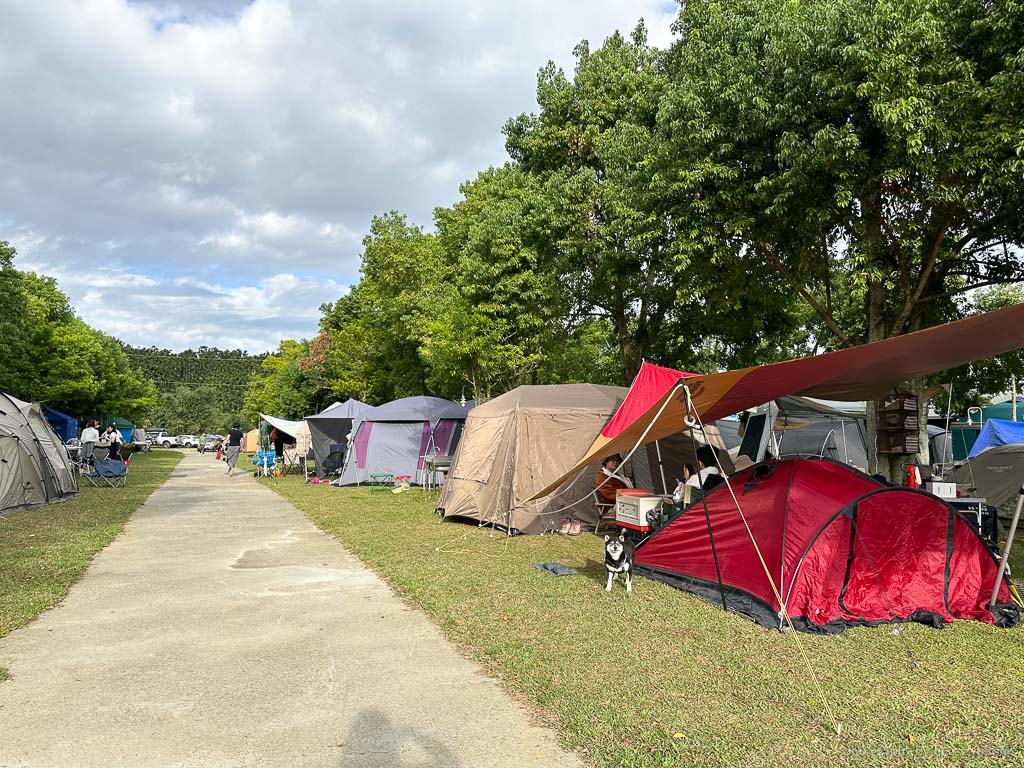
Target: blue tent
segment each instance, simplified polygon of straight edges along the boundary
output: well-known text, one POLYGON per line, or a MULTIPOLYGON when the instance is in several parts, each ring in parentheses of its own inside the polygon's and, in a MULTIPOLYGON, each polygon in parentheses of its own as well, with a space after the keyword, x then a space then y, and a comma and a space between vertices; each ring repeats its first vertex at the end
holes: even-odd
POLYGON ((42 409, 44 417, 54 431, 60 438, 65 443, 78 437, 78 428, 76 419, 52 408, 43 406, 42 409))
POLYGON ((982 430, 972 448, 968 458, 972 459, 985 449, 1006 444, 1024 443, 1024 423, 995 419, 991 419, 986 421, 982 430))

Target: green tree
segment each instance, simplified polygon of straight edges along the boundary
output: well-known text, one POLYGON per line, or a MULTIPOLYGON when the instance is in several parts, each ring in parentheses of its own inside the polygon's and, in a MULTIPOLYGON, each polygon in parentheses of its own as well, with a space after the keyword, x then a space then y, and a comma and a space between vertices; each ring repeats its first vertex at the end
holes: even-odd
POLYGON ((67 297, 57 287, 55 280, 29 272, 21 272, 13 267, 14 249, 4 244, 0 248, 0 330, 4 337, 0 350, 0 388, 23 399, 38 401, 80 418, 112 413, 140 423, 155 404, 156 392, 151 381, 134 369, 116 340, 90 327, 74 314, 67 297))
POLYGON ((683 6, 676 26, 680 36, 668 60, 670 79, 658 119, 668 147, 657 170, 675 219, 692 226, 696 241, 715 259, 732 253, 736 261, 756 269, 768 263, 815 312, 814 337, 826 347, 838 347, 915 330, 959 315, 953 298, 988 284, 1018 280, 1024 275, 1016 250, 1021 234, 1022 111, 1021 107, 1020 5, 1010 2, 977 3, 958 0, 847 0, 795 3, 779 0, 696 1, 683 6))
MULTIPOLYGON (((328 366, 331 371, 329 387, 335 394, 382 402, 401 397, 424 393, 428 388, 428 370, 420 354, 420 328, 424 311, 435 312, 441 307, 445 296, 444 288, 452 279, 452 267, 439 245, 437 237, 408 222, 405 216, 392 212, 373 218, 369 233, 364 239, 360 283, 334 304, 325 306, 321 327, 331 338, 328 366)), ((453 394, 454 383, 447 381, 443 391, 435 391, 438 395, 453 394)))
POLYGON ((202 385, 198 386, 179 386, 172 390, 160 394, 159 401, 153 412, 153 422, 162 427, 172 434, 185 434, 200 435, 206 432, 221 431, 226 429, 233 417, 218 409, 218 390, 215 386, 202 385))
POLYGON ((669 82, 663 54, 649 46, 642 23, 628 39, 616 33, 593 53, 585 41, 576 48, 577 67, 571 80, 551 63, 539 73, 538 98, 540 113, 510 119, 505 128, 509 153, 523 170, 537 178, 542 188, 545 266, 568 293, 569 309, 574 320, 596 316, 608 319, 619 345, 622 384, 632 379, 644 359, 705 370, 764 361, 792 351, 791 334, 798 324, 790 300, 780 300, 779 277, 763 267, 752 268, 709 258, 693 247, 694 232, 688 221, 671 216, 657 172, 659 160, 668 152, 658 121, 664 92, 669 82), (766 288, 753 301, 743 293, 752 280, 766 288), (767 335, 781 339, 784 351, 767 348, 762 339, 767 335))
POLYGON ((280 343, 278 351, 263 358, 260 371, 252 376, 246 391, 242 413, 254 422, 260 413, 291 419, 297 419, 319 411, 316 385, 300 367, 300 363, 307 357, 309 350, 308 342, 285 340, 280 343))

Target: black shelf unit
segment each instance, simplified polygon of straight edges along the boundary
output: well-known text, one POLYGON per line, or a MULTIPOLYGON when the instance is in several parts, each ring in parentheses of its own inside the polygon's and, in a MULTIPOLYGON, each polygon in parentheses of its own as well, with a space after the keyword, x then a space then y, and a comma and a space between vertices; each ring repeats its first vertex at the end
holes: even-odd
POLYGON ((876 404, 877 436, 877 450, 878 454, 897 455, 912 455, 920 452, 920 422, 918 412, 919 398, 911 394, 897 393, 876 404))

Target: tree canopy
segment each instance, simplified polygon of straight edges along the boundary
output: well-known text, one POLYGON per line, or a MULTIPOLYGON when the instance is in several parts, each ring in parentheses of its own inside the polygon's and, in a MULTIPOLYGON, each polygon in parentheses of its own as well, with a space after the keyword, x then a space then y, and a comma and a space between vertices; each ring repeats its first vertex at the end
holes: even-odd
MULTIPOLYGON (((650 45, 642 22, 628 35, 613 32, 598 48, 581 41, 570 73, 549 62, 538 74, 536 112, 510 117, 503 129, 509 160, 465 180, 455 203, 435 210, 432 222, 413 222, 397 210, 375 216, 363 241, 360 276, 347 292, 322 308, 319 332, 313 339, 285 340, 265 358, 227 350, 109 350, 112 341, 77 320, 52 281, 13 270, 13 249, 0 246, 0 270, 16 289, 0 293, 0 331, 7 340, 4 385, 16 391, 43 392, 74 408, 94 406, 115 389, 122 409, 154 407, 154 390, 130 368, 139 365, 162 391, 159 415, 177 408, 195 424, 214 419, 187 390, 200 390, 218 415, 265 412, 295 418, 318 411, 332 400, 353 397, 373 403, 425 392, 454 399, 492 397, 521 384, 571 382, 628 384, 644 360, 699 372, 764 363, 897 335, 1022 299, 1024 227, 1024 6, 1010 0, 690 0, 681 4, 673 43, 664 51, 650 45), (42 348, 61 351, 61 375, 33 363, 42 348)), ((1024 371, 1019 354, 953 371, 964 403, 1001 389, 1024 371)))
POLYGON ((117 416, 141 423, 156 403, 156 389, 150 380, 135 368, 116 340, 92 328, 75 315, 65 294, 59 291, 54 280, 31 272, 19 272, 14 265, 15 250, 5 242, 0 242, 0 337, 0 389, 22 399, 36 401, 79 418, 117 416))

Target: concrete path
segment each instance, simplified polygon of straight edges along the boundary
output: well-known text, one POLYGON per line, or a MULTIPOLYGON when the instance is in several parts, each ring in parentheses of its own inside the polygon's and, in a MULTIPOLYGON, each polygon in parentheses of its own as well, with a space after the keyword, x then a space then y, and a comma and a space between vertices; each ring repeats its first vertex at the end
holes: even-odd
POLYGON ((322 766, 449 768, 581 766, 576 757, 559 749, 550 730, 530 726, 526 714, 473 664, 460 657, 423 615, 405 606, 373 573, 288 503, 247 476, 224 477, 221 463, 189 452, 169 480, 133 517, 122 536, 99 555, 62 605, 0 641, 0 665, 9 668, 12 680, 0 684, 0 766, 7 768, 64 766, 82 768, 322 766))

